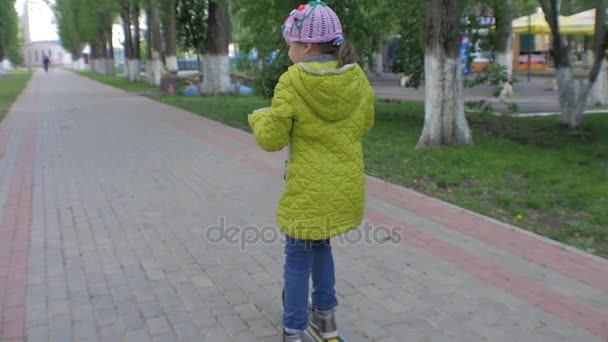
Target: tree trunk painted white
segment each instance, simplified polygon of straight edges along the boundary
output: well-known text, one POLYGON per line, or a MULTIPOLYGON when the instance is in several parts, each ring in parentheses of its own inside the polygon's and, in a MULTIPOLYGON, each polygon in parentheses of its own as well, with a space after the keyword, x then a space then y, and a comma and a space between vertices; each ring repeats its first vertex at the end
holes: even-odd
POLYGON ((160 87, 163 68, 161 59, 162 47, 161 21, 160 10, 160 1, 156 0, 149 1, 149 7, 148 11, 150 15, 149 20, 150 24, 148 38, 149 36, 148 57, 148 85, 160 87))
POLYGON ((472 134, 465 116, 464 87, 464 83, 462 66, 459 59, 452 62, 456 65, 456 71, 454 88, 455 96, 454 100, 455 104, 454 118, 452 118, 455 131, 454 130, 453 136, 457 144, 473 144, 472 134))
POLYGON ((422 133, 418 141, 417 148, 428 147, 439 147, 443 145, 472 144, 473 139, 464 114, 463 80, 460 57, 461 36, 459 32, 460 24, 460 0, 428 0, 427 5, 427 12, 425 40, 425 118, 422 133))
POLYGON ((162 61, 159 59, 153 59, 148 61, 148 69, 149 67, 148 74, 148 83, 152 86, 160 86, 161 82, 163 68, 162 67, 162 61))
POLYGON ((205 49, 203 68, 203 79, 200 91, 202 95, 215 95, 226 94, 230 92, 230 71, 229 56, 230 28, 230 18, 228 5, 229 1, 208 1, 207 32, 204 45, 205 49))
POLYGON ((169 56, 165 57, 166 64, 166 68, 170 71, 175 70, 179 71, 177 56, 169 56))
POLYGON ((581 82, 580 89, 577 89, 573 75, 572 68, 558 68, 556 72, 557 78, 561 111, 561 122, 571 128, 577 128, 581 125, 588 98, 592 88, 593 84, 587 80, 583 82, 581 82))
POLYGON ((418 147, 438 147, 442 145, 459 144, 473 144, 472 136, 464 114, 463 81, 460 60, 448 57, 438 48, 433 51, 427 51, 425 55, 425 117, 423 131, 418 143, 418 147))
POLYGON ((152 71, 152 62, 149 58, 146 62, 146 68, 145 66, 146 74, 146 79, 149 85, 152 85, 153 76, 152 71))
POLYGON ((75 63, 75 68, 78 70, 85 70, 85 62, 83 58, 79 58, 75 63))
POLYGON ((115 74, 115 62, 113 58, 107 58, 106 61, 106 75, 109 76, 114 76, 115 74))
POLYGON ((129 80, 133 82, 136 82, 140 80, 140 60, 136 59, 133 59, 129 61, 129 70, 130 74, 129 76, 129 80))
MULTIPOLYGON (((595 55, 592 67, 587 80, 580 82, 580 87, 577 89, 572 70, 571 63, 571 51, 568 46, 563 46, 563 40, 558 28, 559 1, 556 7, 555 0, 551 2, 548 0, 540 0, 541 6, 552 31, 552 45, 553 57, 556 67, 556 74, 558 86, 561 111, 561 118, 562 124, 567 125, 571 129, 577 129, 581 125, 588 98, 592 88, 602 70, 602 64, 605 57, 606 39, 606 29, 604 25, 600 24, 595 26, 593 49, 595 55)), ((596 23, 604 23, 606 20, 606 0, 600 0, 597 5, 596 18, 596 23)), ((603 75, 600 82, 604 82, 603 75)))
POLYGON ((585 109, 586 109, 588 97, 589 97, 592 88, 595 83, 588 82, 588 80, 581 84, 581 88, 578 97, 572 119, 570 123, 569 127, 573 128, 577 128, 581 126, 583 119, 585 109))
POLYGON ((210 95, 212 96, 229 93, 230 89, 230 74, 229 55, 216 55, 206 54, 204 57, 203 70, 203 83, 201 87, 201 93, 204 95, 210 95))
POLYGON ((99 73, 102 75, 106 76, 109 74, 108 67, 108 59, 106 58, 100 58, 98 61, 98 65, 100 69, 99 73))
POLYGON ((198 70, 200 74, 199 79, 200 83, 197 84, 197 88, 200 95, 202 87, 202 86, 204 79, 205 72, 205 68, 204 66, 206 63, 205 59, 205 55, 203 55, 197 54, 197 58, 199 62, 198 67, 199 65, 199 69, 198 70))
POLYGON ((103 58, 99 60, 100 74, 107 76, 109 73, 108 67, 109 65, 108 60, 107 58, 103 58))
POLYGON ((513 96, 514 94, 512 85, 510 81, 512 76, 513 64, 513 34, 512 30, 513 12, 513 0, 501 0, 493 2, 493 8, 496 15, 496 33, 495 31, 496 57, 495 62, 505 70, 508 78, 508 81, 500 85, 499 97, 502 98, 513 96))
POLYGON ((139 67, 139 60, 135 59, 129 59, 129 74, 127 77, 130 79, 128 80, 132 82, 136 81, 135 77, 139 67))
POLYGON ((601 67, 595 83, 591 88, 591 92, 588 103, 592 105, 601 106, 605 106, 608 102, 607 96, 608 86, 608 81, 606 73, 606 64, 603 60, 601 67))
POLYGON ((558 68, 556 71, 556 75, 558 87, 558 91, 561 110, 561 123, 568 125, 572 122, 574 115, 574 111, 576 99, 576 85, 573 76, 572 68, 558 68))
POLYGON ((96 58, 91 58, 90 60, 91 70, 92 72, 97 73, 98 73, 98 59, 96 58))
POLYGON ((125 59, 124 62, 124 77, 128 80, 130 80, 130 61, 129 59, 125 59))
MULTIPOLYGON (((497 53, 496 58, 497 63, 502 66, 506 68, 507 75, 510 80, 512 78, 513 68, 513 59, 512 38, 509 39, 508 47, 507 51, 502 53, 497 53)), ((500 93, 500 98, 504 98, 513 96, 514 92, 512 84, 509 82, 503 84, 500 93)))
POLYGON ((384 71, 384 59, 383 54, 381 50, 379 50, 375 52, 375 73, 378 75, 382 75, 384 71))
POLYGON ((10 60, 5 58, 0 64, 2 64, 2 65, 4 72, 9 71, 13 69, 14 69, 14 65, 12 64, 10 60))
POLYGON ((95 58, 93 61, 92 65, 93 69, 94 72, 99 74, 100 72, 101 74, 100 64, 101 58, 95 58))

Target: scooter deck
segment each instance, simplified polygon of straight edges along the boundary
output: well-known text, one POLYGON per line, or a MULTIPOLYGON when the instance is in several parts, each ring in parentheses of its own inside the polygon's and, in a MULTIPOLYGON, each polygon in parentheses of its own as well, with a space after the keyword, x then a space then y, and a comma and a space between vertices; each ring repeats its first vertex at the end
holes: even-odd
POLYGON ((344 337, 340 336, 339 336, 335 338, 327 339, 323 339, 320 335, 319 333, 313 326, 309 325, 309 327, 305 330, 304 335, 305 340, 309 342, 349 342, 344 337))

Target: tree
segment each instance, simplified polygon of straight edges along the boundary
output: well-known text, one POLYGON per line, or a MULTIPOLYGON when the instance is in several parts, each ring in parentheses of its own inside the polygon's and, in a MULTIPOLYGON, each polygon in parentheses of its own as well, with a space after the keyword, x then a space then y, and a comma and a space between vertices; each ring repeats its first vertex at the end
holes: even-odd
POLYGON ((162 75, 162 62, 161 58, 162 48, 161 21, 159 4, 157 0, 149 0, 147 11, 148 25, 148 60, 147 64, 148 68, 148 84, 160 87, 162 75))
POLYGON ((496 88, 493 95, 502 98, 513 96, 513 34, 512 25, 514 8, 513 7, 513 0, 499 0, 469 1, 465 0, 464 15, 467 19, 465 31, 468 35, 470 56, 466 62, 467 68, 470 68, 473 61, 473 53, 480 49, 486 53, 489 59, 488 65, 472 79, 466 81, 464 86, 471 87, 489 83, 496 88), (488 22, 478 20, 492 16, 495 20, 494 29, 490 29, 488 22))
POLYGON ((178 70, 176 39, 176 0, 165 0, 161 2, 162 22, 162 27, 164 39, 164 54, 165 65, 168 70, 178 70))
POLYGON ((23 40, 22 31, 22 27, 20 23, 20 18, 17 17, 16 22, 16 29, 17 34, 12 44, 9 46, 7 58, 15 65, 22 65, 24 61, 22 46, 23 40))
POLYGON ((428 0, 427 5, 425 64, 425 119, 422 134, 416 147, 438 147, 442 145, 463 144, 472 144, 473 140, 464 114, 463 83, 461 65, 459 56, 461 41, 460 19, 461 9, 459 0, 428 0))
POLYGON ((131 8, 131 21, 133 25, 132 42, 132 48, 131 61, 129 64, 129 70, 131 74, 130 80, 133 82, 139 81, 140 77, 141 46, 140 18, 141 12, 141 4, 140 0, 133 0, 131 8))
POLYGON ((108 0, 104 1, 88 0, 56 0, 54 11, 59 25, 59 35, 66 48, 75 55, 79 56, 83 46, 87 44, 91 44, 91 58, 90 62, 92 70, 98 73, 103 74, 110 75, 114 73, 114 65, 112 39, 112 24, 116 15, 120 9, 118 0, 108 0))
POLYGON ((80 59, 85 44, 81 34, 76 27, 80 8, 74 4, 73 0, 57 0, 54 7, 54 11, 57 21, 58 33, 62 40, 62 44, 65 49, 71 53, 74 58, 80 59))
MULTIPOLYGON (((507 80, 512 79, 513 65, 513 32, 512 28, 513 14, 513 0, 493 0, 493 11, 496 21, 496 32, 495 49, 496 53, 495 60, 498 66, 505 71, 507 80)), ((500 97, 507 97, 515 95, 510 81, 507 81, 502 84, 500 92, 500 97)))
POLYGON ((86 20, 80 22, 79 27, 84 27, 88 28, 87 41, 91 44, 93 49, 92 54, 94 58, 92 64, 93 70, 102 75, 114 75, 114 55, 112 41, 112 25, 116 16, 119 12, 120 8, 118 0, 107 0, 102 2, 93 0, 74 1, 78 3, 82 2, 87 7, 83 10, 90 12, 91 16, 87 18, 79 18, 79 20, 86 20))
POLYGON ((212 0, 208 2, 207 33, 204 46, 205 50, 203 69, 203 83, 201 86, 201 93, 204 95, 212 95, 225 94, 230 91, 230 68, 228 52, 230 35, 230 31, 229 10, 227 2, 218 0, 212 0))
MULTIPOLYGON (((598 74, 596 81, 591 88, 589 96, 588 103, 592 103, 597 105, 602 106, 608 103, 608 81, 606 77, 606 62, 603 61, 598 74)), ((581 12, 589 9, 595 7, 595 0, 578 0, 574 1, 570 0, 562 0, 562 4, 560 10, 561 14, 567 16, 581 12)), ((586 68, 591 67, 594 52, 591 40, 592 36, 585 36, 583 39, 585 54, 583 57, 583 64, 586 68)), ((570 49, 573 49, 575 45, 576 37, 569 34, 566 39, 568 45, 570 49)))
POLYGON ((594 34, 594 48, 595 54, 593 66, 589 73, 587 81, 578 90, 573 77, 571 61, 571 51, 569 46, 565 44, 562 35, 559 30, 559 17, 560 9, 558 0, 540 0, 547 21, 551 28, 552 36, 552 47, 551 54, 555 63, 561 111, 561 120, 562 124, 572 129, 576 129, 581 126, 583 119, 583 115, 591 89, 596 81, 605 57, 605 50, 608 46, 605 23, 606 23, 606 0, 596 0, 596 22, 594 34))
POLYGON ((14 7, 14 0, 0 0, 0 76, 2 76, 4 72, 3 67, 3 60, 18 49, 18 17, 14 7))
POLYGON ((104 34, 103 32, 105 42, 106 60, 106 75, 114 75, 115 73, 114 51, 113 40, 113 15, 109 15, 106 19, 104 27, 104 34))
POLYGON ((132 59, 134 54, 133 47, 133 36, 131 28, 131 16, 132 2, 128 0, 122 1, 120 13, 121 21, 123 29, 124 41, 123 45, 124 49, 125 71, 125 76, 128 80, 132 80, 132 73, 130 69, 130 63, 132 59))

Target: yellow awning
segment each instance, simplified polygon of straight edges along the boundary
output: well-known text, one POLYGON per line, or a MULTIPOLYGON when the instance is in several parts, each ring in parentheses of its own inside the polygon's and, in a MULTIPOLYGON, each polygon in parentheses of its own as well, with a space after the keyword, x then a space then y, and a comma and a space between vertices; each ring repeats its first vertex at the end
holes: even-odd
POLYGON ((569 16, 565 18, 561 27, 561 31, 563 34, 580 35, 593 35, 595 30, 596 8, 585 11, 569 16))
MULTIPOLYGON (((545 14, 541 11, 539 11, 530 15, 524 16, 517 18, 513 21, 512 27, 514 33, 525 34, 551 34, 551 29, 545 18, 545 14)), ((565 17, 560 15, 559 20, 560 28, 562 25, 562 23, 565 17)))

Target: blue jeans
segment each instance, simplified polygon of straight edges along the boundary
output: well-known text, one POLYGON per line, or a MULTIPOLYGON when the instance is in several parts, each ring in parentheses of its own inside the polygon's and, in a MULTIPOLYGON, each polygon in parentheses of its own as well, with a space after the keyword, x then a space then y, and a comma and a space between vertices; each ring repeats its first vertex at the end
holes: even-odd
POLYGON ((309 278, 312 272, 313 289, 312 300, 314 308, 324 311, 334 309, 338 304, 334 289, 335 281, 334 265, 330 240, 313 241, 299 240, 286 236, 284 275, 285 307, 283 322, 283 326, 289 330, 304 331, 308 325, 308 304, 309 278))

